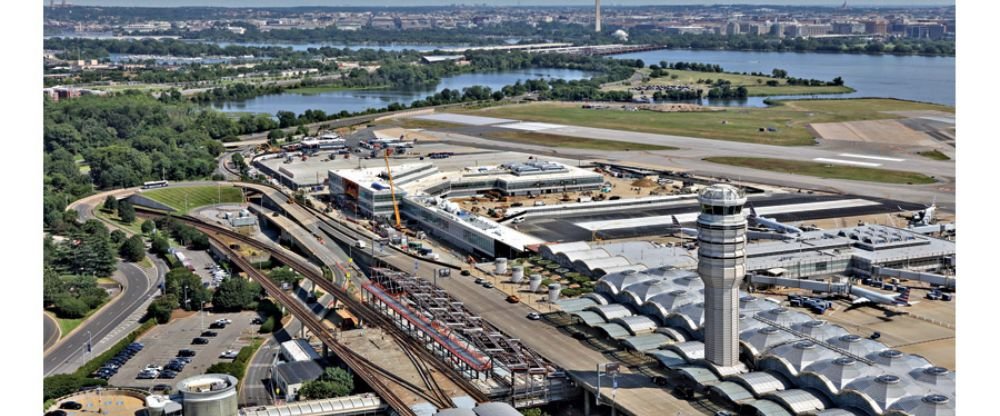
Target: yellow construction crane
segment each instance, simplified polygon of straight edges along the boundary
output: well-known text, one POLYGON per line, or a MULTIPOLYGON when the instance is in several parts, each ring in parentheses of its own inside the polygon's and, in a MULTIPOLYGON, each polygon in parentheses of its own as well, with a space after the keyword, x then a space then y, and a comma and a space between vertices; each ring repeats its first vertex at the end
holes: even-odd
POLYGON ((391 154, 392 148, 387 147, 384 151, 384 155, 386 166, 386 172, 388 177, 395 218, 395 224, 396 228, 401 230, 403 229, 400 215, 397 202, 395 197, 395 193, 393 181, 391 173, 389 159, 389 155, 391 154))

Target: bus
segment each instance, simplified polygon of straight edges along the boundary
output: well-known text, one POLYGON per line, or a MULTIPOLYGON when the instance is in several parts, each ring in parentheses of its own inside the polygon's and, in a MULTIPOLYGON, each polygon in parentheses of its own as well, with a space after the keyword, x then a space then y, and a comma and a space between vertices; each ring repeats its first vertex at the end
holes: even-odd
POLYGON ((161 181, 154 181, 144 182, 142 186, 142 189, 150 189, 157 188, 166 187, 169 185, 168 181, 164 180, 159 180, 161 181))

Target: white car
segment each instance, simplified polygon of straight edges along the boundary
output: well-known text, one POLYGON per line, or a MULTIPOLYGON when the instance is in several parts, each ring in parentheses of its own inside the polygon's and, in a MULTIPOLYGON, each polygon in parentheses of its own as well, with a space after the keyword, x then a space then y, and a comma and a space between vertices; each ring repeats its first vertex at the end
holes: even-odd
POLYGON ((238 352, 234 350, 227 350, 220 354, 220 358, 230 359, 234 359, 238 356, 238 352))
POLYGON ((143 371, 156 371, 158 372, 163 370, 163 367, 158 365, 152 364, 148 364, 143 371))

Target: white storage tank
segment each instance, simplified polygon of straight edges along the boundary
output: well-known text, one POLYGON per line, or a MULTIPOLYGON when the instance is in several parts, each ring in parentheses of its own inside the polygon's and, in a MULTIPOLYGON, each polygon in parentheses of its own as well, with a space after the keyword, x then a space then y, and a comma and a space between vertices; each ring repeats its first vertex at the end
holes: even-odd
POLYGON ((500 275, 506 274, 507 270, 507 258, 496 258, 494 263, 495 267, 495 274, 500 275))
POLYGON ((511 268, 512 272, 511 283, 519 283, 523 280, 524 268, 523 266, 514 266, 511 268))
POLYGON ((236 387, 238 379, 228 374, 205 374, 182 380, 177 386, 177 390, 183 396, 183 408, 185 416, 238 416, 236 387))
POLYGON ((542 275, 540 274, 532 274, 529 279, 530 291, 535 292, 538 290, 541 284, 542 280, 542 275))
POLYGON ((559 300, 559 296, 561 291, 561 285, 558 283, 553 283, 548 286, 548 303, 554 303, 559 300))

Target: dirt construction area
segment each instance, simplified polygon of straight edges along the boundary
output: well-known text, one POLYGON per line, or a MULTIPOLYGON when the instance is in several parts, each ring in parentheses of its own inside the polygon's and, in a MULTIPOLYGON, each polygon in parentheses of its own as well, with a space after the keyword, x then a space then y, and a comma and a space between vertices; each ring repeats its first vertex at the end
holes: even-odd
POLYGON ((937 147, 941 145, 927 134, 907 127, 898 120, 869 120, 860 121, 829 123, 814 123, 809 125, 815 132, 818 137, 825 140, 835 140, 889 144, 928 147, 937 147))

